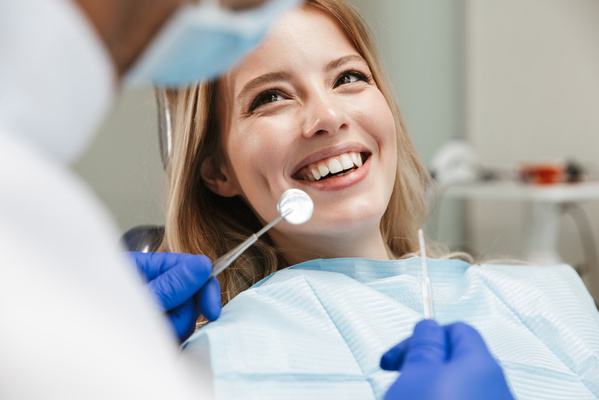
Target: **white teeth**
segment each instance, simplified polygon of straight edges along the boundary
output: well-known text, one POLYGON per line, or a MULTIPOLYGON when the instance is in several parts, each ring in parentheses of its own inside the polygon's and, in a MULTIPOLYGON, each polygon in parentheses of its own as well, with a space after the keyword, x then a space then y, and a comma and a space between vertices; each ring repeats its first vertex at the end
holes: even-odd
POLYGON ((339 157, 339 160, 344 171, 345 170, 350 169, 354 167, 354 164, 352 159, 350 155, 348 154, 344 154, 339 157))
POLYGON ((359 168, 363 165, 362 158, 359 152, 349 152, 344 154, 324 160, 306 167, 303 173, 303 178, 309 181, 318 181, 330 174, 335 174, 347 170, 351 170, 355 166, 359 168))
POLYGON ((352 155, 353 161, 356 166, 361 167, 363 164, 361 156, 359 153, 352 153, 352 155))
POLYGON ((343 168, 340 162, 336 158, 332 158, 328 160, 327 163, 328 168, 332 174, 334 174, 342 171, 344 169, 343 168))
POLYGON ((314 180, 319 180, 321 178, 321 174, 320 174, 318 169, 316 168, 311 168, 310 171, 314 180))
POLYGON ((322 164, 319 164, 318 166, 318 170, 321 176, 322 177, 323 177, 329 174, 329 170, 327 166, 322 164))

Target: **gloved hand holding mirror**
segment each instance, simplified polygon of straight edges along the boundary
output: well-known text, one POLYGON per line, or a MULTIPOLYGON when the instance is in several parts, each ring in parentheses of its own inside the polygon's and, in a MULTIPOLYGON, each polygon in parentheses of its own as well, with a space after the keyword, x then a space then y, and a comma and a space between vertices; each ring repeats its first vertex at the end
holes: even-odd
POLYGON ((171 253, 146 253, 134 252, 130 253, 138 269, 148 283, 148 287, 155 296, 162 309, 166 313, 177 336, 181 342, 188 338, 194 331, 196 320, 202 315, 211 322, 219 317, 221 309, 221 290, 216 276, 234 262, 236 258, 257 241, 259 237, 283 219, 292 224, 303 224, 311 218, 313 210, 313 203, 310 197, 304 192, 298 189, 288 189, 281 196, 276 207, 280 215, 258 232, 218 259, 213 264, 206 256, 198 255, 171 253))

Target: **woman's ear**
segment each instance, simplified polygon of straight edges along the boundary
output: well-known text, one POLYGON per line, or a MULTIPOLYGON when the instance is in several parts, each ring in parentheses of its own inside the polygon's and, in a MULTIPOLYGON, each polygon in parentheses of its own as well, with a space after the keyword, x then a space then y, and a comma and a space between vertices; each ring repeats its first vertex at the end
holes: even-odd
POLYGON ((200 175, 205 185, 214 193, 223 197, 233 197, 239 195, 240 191, 235 179, 233 179, 233 175, 229 170, 229 168, 221 163, 216 163, 213 157, 211 156, 203 160, 200 167, 200 175))

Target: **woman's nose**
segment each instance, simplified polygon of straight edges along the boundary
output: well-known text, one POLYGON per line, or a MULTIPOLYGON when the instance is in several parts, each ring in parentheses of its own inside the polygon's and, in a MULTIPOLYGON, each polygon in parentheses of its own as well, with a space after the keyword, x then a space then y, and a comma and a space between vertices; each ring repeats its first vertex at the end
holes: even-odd
POLYGON ((309 138, 316 135, 329 134, 335 134, 345 127, 347 123, 345 114, 341 105, 329 94, 324 93, 320 93, 314 96, 307 102, 306 117, 303 132, 304 137, 309 138))

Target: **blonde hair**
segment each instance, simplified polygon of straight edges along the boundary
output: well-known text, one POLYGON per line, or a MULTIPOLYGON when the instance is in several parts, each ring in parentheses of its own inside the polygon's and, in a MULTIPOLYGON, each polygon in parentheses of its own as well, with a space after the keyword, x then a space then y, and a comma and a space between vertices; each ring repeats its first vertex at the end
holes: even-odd
MULTIPOLYGON (((218 81, 203 82, 187 89, 168 90, 160 95, 166 95, 169 103, 173 129, 173 149, 167 172, 169 181, 165 233, 162 249, 169 251, 204 254, 214 259, 228 251, 261 227, 258 219, 240 197, 224 198, 215 194, 201 181, 200 168, 202 162, 212 156, 215 168, 223 158, 219 142, 220 121, 217 106, 218 81)), ((369 65, 375 82, 387 101, 394 116, 397 135, 398 163, 393 192, 380 224, 381 233, 390 252, 398 258, 415 252, 418 248, 417 229, 424 223, 426 216, 426 190, 429 183, 429 175, 419 159, 407 132, 398 107, 393 99, 389 84, 383 74, 375 48, 365 24, 355 10, 341 0, 307 0, 305 4, 322 11, 336 22, 359 53, 369 65)), ((228 269, 219 276, 223 292, 223 301, 228 301, 257 281, 287 265, 285 260, 269 238, 263 237, 228 269)))

